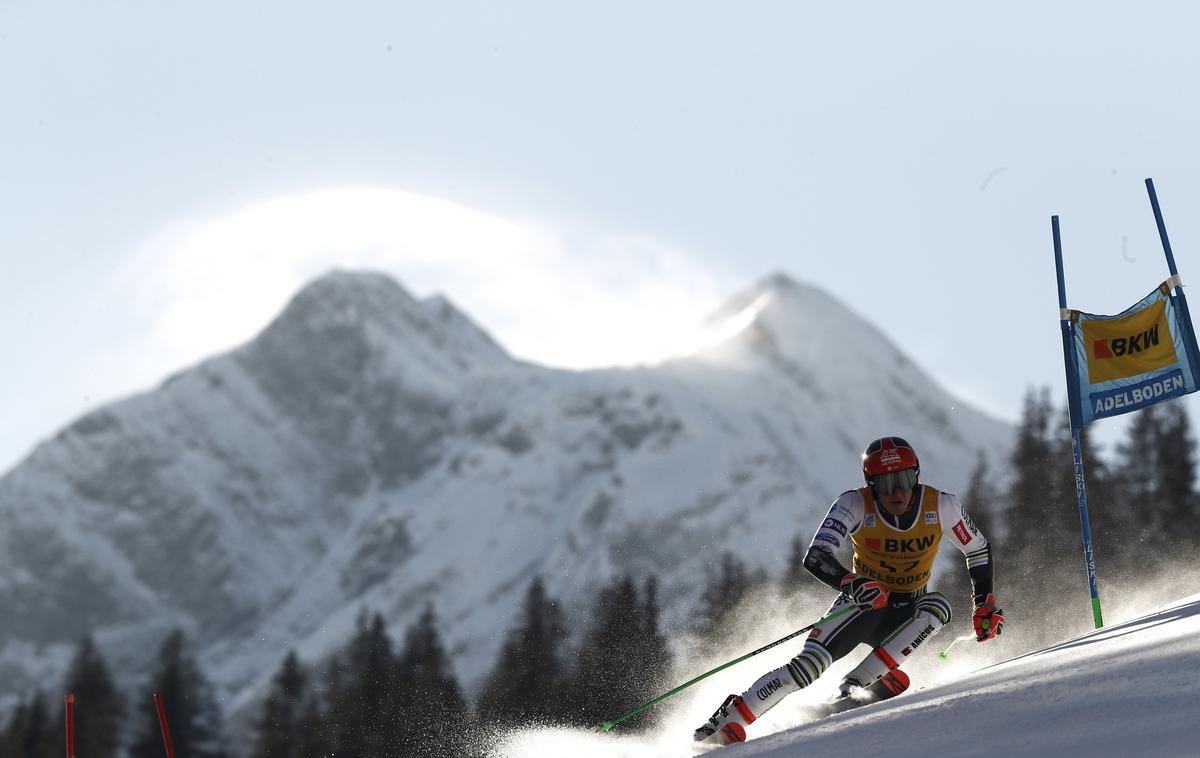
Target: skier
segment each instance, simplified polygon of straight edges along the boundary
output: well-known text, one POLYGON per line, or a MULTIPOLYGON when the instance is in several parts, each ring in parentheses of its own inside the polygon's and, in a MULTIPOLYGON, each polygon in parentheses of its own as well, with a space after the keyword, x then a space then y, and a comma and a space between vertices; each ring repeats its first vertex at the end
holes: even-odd
POLYGON ((804 567, 818 579, 841 593, 829 610, 830 615, 853 605, 853 609, 812 631, 801 653, 783 667, 764 675, 740 696, 730 694, 712 717, 695 731, 695 741, 727 744, 746 740, 745 728, 791 693, 810 685, 823 671, 862 642, 874 650, 842 680, 833 710, 897 695, 908 687, 909 677, 898 669, 908 657, 951 620, 951 607, 943 594, 926 590, 943 532, 964 553, 973 588, 974 613, 972 619, 977 642, 984 642, 1001 633, 1004 618, 994 596, 990 545, 972 522, 956 496, 919 483, 919 461, 913 448, 901 437, 885 437, 870 443, 863 454, 862 465, 866 486, 843 493, 836 499, 805 554, 804 567))

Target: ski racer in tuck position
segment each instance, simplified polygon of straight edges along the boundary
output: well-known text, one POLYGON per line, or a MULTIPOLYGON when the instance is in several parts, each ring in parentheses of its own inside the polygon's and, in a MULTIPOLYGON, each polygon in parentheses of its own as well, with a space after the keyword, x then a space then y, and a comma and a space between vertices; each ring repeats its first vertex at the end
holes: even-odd
POLYGON ((804 567, 818 579, 841 593, 829 610, 829 614, 855 607, 813 630, 800 653, 783 667, 765 674, 740 696, 730 694, 712 717, 695 731, 695 741, 727 744, 746 740, 746 728, 788 695, 811 684, 823 671, 862 642, 874 650, 842 680, 833 710, 898 695, 908 687, 909 679, 899 666, 951 620, 951 606, 943 594, 926 590, 943 533, 964 553, 973 589, 973 624, 977 642, 989 641, 1001 632, 1004 618, 994 598, 991 547, 972 522, 956 496, 919 483, 919 461, 913 448, 901 437, 885 437, 870 443, 863 455, 863 473, 867 485, 838 496, 805 554, 804 567))

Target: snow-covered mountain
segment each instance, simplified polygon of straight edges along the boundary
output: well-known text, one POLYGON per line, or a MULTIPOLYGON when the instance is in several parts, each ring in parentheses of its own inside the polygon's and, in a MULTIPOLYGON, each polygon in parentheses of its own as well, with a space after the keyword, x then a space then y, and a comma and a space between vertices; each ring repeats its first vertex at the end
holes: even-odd
POLYGON ((245 701, 291 647, 311 660, 344 643, 361 608, 381 611, 397 632, 432 601, 462 679, 474 683, 487 671, 532 576, 542 575, 550 593, 582 612, 597 586, 616 572, 658 575, 665 626, 689 622, 708 566, 727 548, 752 566, 780 572, 795 534, 808 531, 833 497, 859 482, 858 457, 867 440, 899 433, 917 446, 925 479, 950 490, 962 488, 979 452, 1006 456, 1012 428, 953 398, 865 320, 822 291, 776 274, 738 295, 712 319, 714 342, 691 357, 639 368, 571 373, 512 360, 489 336, 443 298, 417 299, 382 274, 333 273, 304 288, 264 332, 244 346, 175 375, 154 391, 105 406, 74 422, 0 480, 0 606, 10 609, 0 630, 0 695, 22 692, 55 677, 80 636, 91 631, 116 669, 133 678, 149 668, 159 639, 175 625, 189 632, 231 709, 245 701))
MULTIPOLYGON (((897 698, 825 718, 818 718, 814 707, 834 693, 839 677, 860 658, 849 655, 808 690, 790 696, 748 730, 749 741, 728 747, 693 748, 690 733, 728 693, 774 664, 746 662, 721 675, 725 680, 662 707, 668 714, 660 728, 648 735, 613 732, 605 735, 566 729, 531 729, 507 735, 490 754, 493 758, 531 758, 535 756, 570 755, 576 758, 690 758, 703 750, 705 755, 724 758, 819 756, 826 758, 848 758, 884 754, 892 758, 926 758, 930 756, 968 756, 1004 758, 1011 756, 1180 758, 1200 754, 1192 728, 1200 709, 1200 682, 1192 673, 1200 662, 1200 594, 1129 616, 1103 629, 988 666, 979 661, 1011 653, 1020 646, 1006 645, 1004 636, 978 647, 973 641, 955 647, 948 663, 937 663, 933 651, 923 651, 911 661, 919 669, 911 689, 897 698)), ((948 632, 960 633, 969 623, 959 622, 960 629, 942 631, 932 647, 940 650, 950 643, 948 632)), ((778 653, 783 661, 795 648, 778 653)))

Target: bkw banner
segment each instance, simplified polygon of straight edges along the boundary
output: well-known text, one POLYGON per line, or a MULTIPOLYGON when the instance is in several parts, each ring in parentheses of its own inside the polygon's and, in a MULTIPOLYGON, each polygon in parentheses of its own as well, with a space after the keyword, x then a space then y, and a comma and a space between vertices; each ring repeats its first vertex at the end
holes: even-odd
POLYGON ((1108 316, 1069 311, 1068 320, 1077 327, 1073 331, 1074 348, 1067 357, 1075 363, 1074 380, 1068 387, 1072 403, 1079 405, 1078 423, 1080 427, 1095 420, 1132 412, 1200 389, 1200 380, 1197 375, 1196 340, 1189 319, 1183 316, 1171 291, 1173 282, 1168 280, 1120 315, 1108 316))

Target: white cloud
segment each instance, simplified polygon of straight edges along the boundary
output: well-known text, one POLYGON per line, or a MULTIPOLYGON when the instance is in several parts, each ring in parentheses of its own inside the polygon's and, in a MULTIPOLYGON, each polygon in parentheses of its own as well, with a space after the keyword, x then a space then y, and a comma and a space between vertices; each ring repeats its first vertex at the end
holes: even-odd
POLYGON ((148 240, 134 262, 119 274, 119 290, 142 292, 136 306, 154 324, 147 355, 170 361, 173 368, 245 341, 265 325, 305 282, 333 268, 379 270, 391 274, 418 297, 441 292, 459 305, 515 355, 549 365, 578 368, 651 362, 689 351, 697 343, 699 323, 727 293, 719 274, 681 251, 643 236, 603 236, 516 222, 434 198, 401 191, 365 188, 321 191, 273 199, 225 217, 179 223, 148 240))

